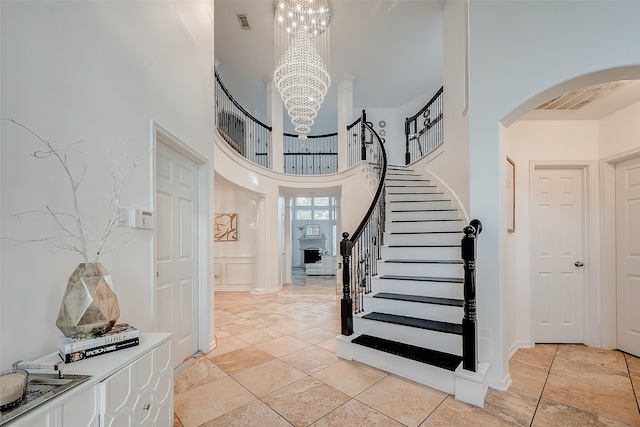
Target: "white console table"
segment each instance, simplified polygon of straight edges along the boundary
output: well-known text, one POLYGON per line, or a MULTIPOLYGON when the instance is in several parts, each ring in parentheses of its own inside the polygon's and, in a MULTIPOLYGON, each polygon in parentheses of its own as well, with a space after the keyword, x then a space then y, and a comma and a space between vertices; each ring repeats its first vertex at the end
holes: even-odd
MULTIPOLYGON (((173 423, 173 370, 171 360, 171 334, 163 333, 140 334, 140 345, 65 365, 62 374, 91 375, 90 379, 74 387, 8 422, 5 426, 38 427, 105 427, 128 426, 148 426, 171 427, 173 423)), ((56 352, 39 360, 46 361, 60 361, 56 352)))

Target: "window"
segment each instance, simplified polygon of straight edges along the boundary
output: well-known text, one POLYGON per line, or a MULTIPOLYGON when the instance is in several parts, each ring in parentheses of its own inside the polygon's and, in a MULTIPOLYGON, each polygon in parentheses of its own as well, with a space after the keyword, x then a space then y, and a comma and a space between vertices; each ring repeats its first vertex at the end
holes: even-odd
POLYGON ((330 219, 329 210, 314 210, 314 220, 328 220, 330 219))
POLYGON ((313 200, 314 207, 315 206, 329 206, 329 197, 315 197, 313 200))
POLYGON ((307 207, 308 206, 312 206, 312 198, 310 197, 296 197, 296 206, 303 206, 307 207))
POLYGON ((312 218, 312 211, 310 210, 296 210, 296 220, 311 220, 312 218))

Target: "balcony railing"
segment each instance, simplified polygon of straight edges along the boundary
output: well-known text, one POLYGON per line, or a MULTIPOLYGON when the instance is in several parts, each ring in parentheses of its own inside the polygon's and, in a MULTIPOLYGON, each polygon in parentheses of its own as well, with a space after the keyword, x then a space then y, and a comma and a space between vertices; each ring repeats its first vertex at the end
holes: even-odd
POLYGON ((324 135, 308 135, 307 139, 301 140, 297 135, 285 133, 283 137, 284 172, 289 174, 308 175, 316 175, 334 173, 338 172, 338 146, 337 133, 333 133, 324 135))
POLYGON ((271 128, 257 119, 240 106, 225 87, 216 70, 215 75, 216 84, 215 91, 216 113, 216 127, 229 146, 247 159, 266 168, 271 168, 271 128))
POLYGON ((405 136, 406 140, 405 163, 407 165, 416 161, 427 155, 435 149, 443 140, 443 87, 441 87, 428 103, 419 111, 413 116, 405 120, 405 136))
POLYGON ((362 139, 363 129, 362 125, 358 126, 361 122, 362 118, 360 117, 351 124, 347 126, 348 142, 347 152, 348 154, 348 167, 351 167, 363 160, 362 155, 362 139))

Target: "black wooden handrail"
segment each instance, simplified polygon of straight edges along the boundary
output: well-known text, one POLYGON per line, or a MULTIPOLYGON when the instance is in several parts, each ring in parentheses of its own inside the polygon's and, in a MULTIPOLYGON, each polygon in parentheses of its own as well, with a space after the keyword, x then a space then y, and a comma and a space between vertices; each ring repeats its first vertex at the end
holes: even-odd
POLYGON ((375 208, 376 208, 384 187, 384 182, 386 177, 387 161, 386 151, 379 137, 373 128, 371 123, 365 122, 365 124, 375 136, 377 138, 381 148, 382 158, 382 164, 381 166, 382 172, 375 195, 367 212, 359 225, 354 232, 350 240, 354 242, 358 239, 370 218, 375 208))
POLYGON ((469 371, 476 372, 478 363, 478 350, 477 327, 476 304, 476 267, 477 245, 477 237, 482 231, 482 224, 480 220, 474 219, 465 227, 463 231, 465 235, 462 239, 461 246, 461 254, 464 265, 464 301, 463 305, 464 313, 462 322, 463 360, 463 368, 469 371))
POLYGON ((410 122, 416 119, 426 111, 435 101, 443 92, 443 87, 441 87, 432 98, 428 101, 424 107, 413 116, 410 117, 405 120, 405 122, 410 122))
MULTIPOLYGON (((378 156, 376 160, 380 163, 372 167, 376 170, 378 180, 375 195, 364 217, 350 239, 347 231, 342 234, 343 239, 340 244, 340 253, 342 257, 343 269, 343 297, 341 301, 341 334, 346 336, 353 335, 353 318, 354 308, 352 294, 357 296, 356 311, 361 311, 363 294, 370 292, 371 282, 371 276, 377 274, 376 262, 378 258, 384 231, 384 191, 387 163, 387 157, 382 141, 373 128, 372 124, 366 121, 366 114, 364 110, 359 121, 362 127, 360 131, 364 147, 365 140, 364 136, 367 129, 371 134, 371 142, 366 145, 377 143, 378 156), (350 265, 352 256, 354 257, 354 266, 350 265), (354 284, 351 288, 352 277, 354 284)), ((366 161, 366 150, 362 150, 362 161, 366 161)), ((351 127, 358 123, 357 120, 351 127)))
POLYGON ((347 130, 349 131, 350 130, 359 123, 360 123, 361 119, 361 117, 358 117, 354 122, 347 126, 347 130))
MULTIPOLYGON (((307 135, 307 139, 322 138, 326 138, 335 137, 339 134, 337 132, 333 132, 333 133, 324 134, 320 135, 307 135)), ((293 137, 298 138, 299 136, 298 134, 284 133, 283 132, 283 136, 289 137, 293 137)))
POLYGON ((435 149, 443 141, 443 126, 442 122, 443 114, 443 105, 442 101, 443 87, 441 87, 431 99, 416 114, 405 119, 405 164, 409 164, 425 156, 435 149), (422 116, 425 120, 420 120, 422 116))
POLYGON ((224 92, 226 96, 230 99, 236 108, 237 108, 244 114, 257 124, 270 131, 272 131, 272 127, 265 124, 256 118, 242 107, 234 98, 227 89, 221 80, 221 79, 216 69, 215 72, 215 77, 221 88, 224 92))

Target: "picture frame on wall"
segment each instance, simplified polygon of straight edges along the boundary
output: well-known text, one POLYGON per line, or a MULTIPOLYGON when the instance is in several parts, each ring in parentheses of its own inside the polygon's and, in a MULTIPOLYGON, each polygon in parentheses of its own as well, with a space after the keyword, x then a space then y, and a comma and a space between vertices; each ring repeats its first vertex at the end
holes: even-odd
POLYGON ((214 215, 214 242, 237 241, 237 213, 220 213, 214 215))
POLYGON ((506 179, 507 193, 507 203, 508 207, 507 222, 507 233, 515 233, 515 165, 514 161, 507 156, 507 175, 506 179))

